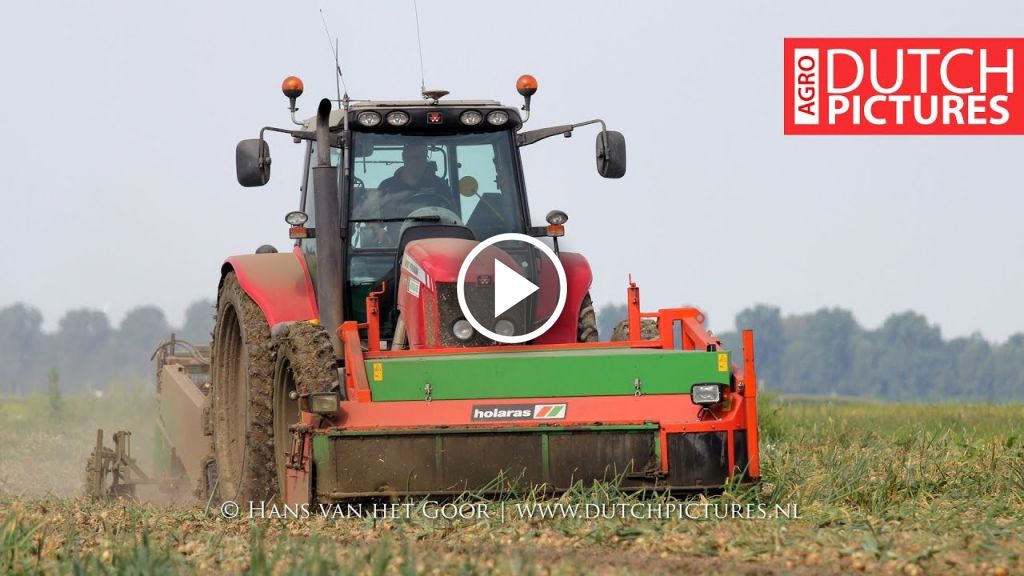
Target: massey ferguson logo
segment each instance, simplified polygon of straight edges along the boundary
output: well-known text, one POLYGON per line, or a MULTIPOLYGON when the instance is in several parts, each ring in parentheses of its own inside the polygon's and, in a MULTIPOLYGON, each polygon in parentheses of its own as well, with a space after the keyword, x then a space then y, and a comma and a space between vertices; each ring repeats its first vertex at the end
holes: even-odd
POLYGON ((564 419, 567 411, 567 406, 564 402, 559 404, 513 404, 491 405, 477 405, 472 407, 472 421, 499 421, 564 419))
POLYGON ((1024 134, 1024 102, 1019 94, 1022 72, 1019 52, 1024 52, 1024 39, 996 38, 905 39, 889 38, 789 38, 784 41, 785 73, 784 134, 1024 134))

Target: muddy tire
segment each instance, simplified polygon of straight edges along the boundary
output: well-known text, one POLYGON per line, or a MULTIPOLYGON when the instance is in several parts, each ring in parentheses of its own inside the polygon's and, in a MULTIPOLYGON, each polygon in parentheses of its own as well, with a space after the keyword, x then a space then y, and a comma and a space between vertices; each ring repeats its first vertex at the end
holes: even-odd
POLYGON ((292 433, 287 429, 299 421, 298 402, 290 397, 290 393, 302 390, 311 393, 327 391, 338 384, 338 373, 334 350, 326 330, 321 326, 305 322, 297 322, 284 326, 279 333, 275 328, 274 343, 277 350, 273 389, 273 431, 276 483, 281 489, 278 494, 283 494, 286 453, 292 449, 292 433))
POLYGON ((599 338, 596 315, 589 291, 584 297, 580 309, 578 319, 578 342, 597 342, 599 338))
POLYGON ((273 352, 268 324, 261 310, 240 286, 234 272, 229 272, 223 280, 219 293, 211 363, 213 440, 216 463, 216 500, 264 501, 272 497, 276 489, 276 477, 273 459, 271 398, 274 366, 273 352))
MULTIPOLYGON (((641 318, 641 340, 655 340, 660 338, 660 334, 657 320, 653 318, 641 318)), ((628 318, 619 322, 615 327, 610 341, 625 341, 630 339, 629 337, 628 318)))

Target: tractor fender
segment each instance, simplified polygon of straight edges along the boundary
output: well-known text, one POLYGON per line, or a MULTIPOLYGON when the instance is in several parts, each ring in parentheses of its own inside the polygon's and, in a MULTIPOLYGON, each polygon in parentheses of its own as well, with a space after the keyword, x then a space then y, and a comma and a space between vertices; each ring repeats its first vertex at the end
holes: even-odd
MULTIPOLYGON (((537 344, 576 343, 580 307, 591 286, 593 277, 591 267, 585 257, 581 254, 561 251, 559 257, 565 271, 567 284, 565 305, 558 319, 552 327, 542 335, 533 341, 537 344)), ((554 270, 547 271, 542 268, 542 279, 549 274, 554 275, 554 270)), ((551 267, 546 259, 542 259, 542 266, 546 263, 546 269, 551 267)))
POLYGON ((315 295, 302 252, 297 249, 290 253, 269 253, 233 256, 228 258, 222 266, 221 275, 221 285, 228 272, 234 271, 241 287, 259 307, 263 313, 270 329, 283 322, 304 321, 318 318, 318 314, 315 295))

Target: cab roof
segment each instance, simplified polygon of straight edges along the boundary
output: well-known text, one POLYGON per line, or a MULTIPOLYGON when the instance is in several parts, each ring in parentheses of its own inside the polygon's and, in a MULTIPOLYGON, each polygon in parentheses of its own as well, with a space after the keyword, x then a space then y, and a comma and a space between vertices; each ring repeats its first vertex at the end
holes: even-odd
POLYGON ((354 109, 359 108, 391 108, 396 107, 405 108, 422 107, 426 108, 435 107, 502 107, 500 102, 493 100, 442 100, 434 101, 426 99, 418 100, 373 101, 355 101, 351 103, 350 107, 354 109))

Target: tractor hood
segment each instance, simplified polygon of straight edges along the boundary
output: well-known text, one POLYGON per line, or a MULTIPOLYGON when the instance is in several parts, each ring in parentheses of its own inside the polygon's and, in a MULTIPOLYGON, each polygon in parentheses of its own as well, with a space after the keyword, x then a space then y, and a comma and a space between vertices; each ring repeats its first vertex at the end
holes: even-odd
MULTIPOLYGON (((413 241, 407 245, 402 266, 422 282, 430 285, 436 283, 457 283, 462 264, 479 242, 470 240, 450 238, 434 238, 413 241)), ((474 262, 467 272, 466 283, 475 283, 484 276, 494 277, 494 261, 498 260, 517 272, 521 272, 519 264, 504 251, 493 246, 488 246, 474 262)))
MULTIPOLYGON (((409 242, 406 246, 402 262, 401 279, 397 288, 397 307, 407 328, 409 348, 413 350, 424 348, 456 348, 493 345, 492 341, 475 331, 470 338, 456 338, 453 325, 464 316, 461 308, 458 284, 460 269, 471 253, 480 243, 473 240, 450 238, 427 238, 409 242)), ((489 245, 480 255, 473 258, 464 280, 466 302, 477 311, 494 310, 492 291, 496 260, 518 272, 518 266, 508 253, 489 245)), ((496 321, 492 314, 473 313, 477 320, 491 326, 496 321)), ((517 326, 525 326, 530 321, 525 317, 517 317, 513 320, 517 326)))

